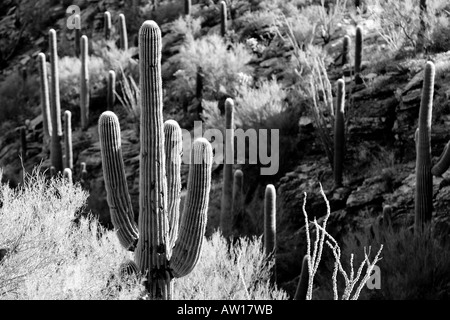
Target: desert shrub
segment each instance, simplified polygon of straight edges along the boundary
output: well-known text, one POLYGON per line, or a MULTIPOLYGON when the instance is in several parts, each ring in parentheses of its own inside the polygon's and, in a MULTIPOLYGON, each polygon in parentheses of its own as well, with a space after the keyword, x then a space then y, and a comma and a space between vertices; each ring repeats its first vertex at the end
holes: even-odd
POLYGON ((179 66, 179 70, 175 74, 176 79, 172 82, 170 90, 167 91, 175 97, 189 97, 194 95, 196 86, 197 73, 201 67, 203 78, 203 97, 207 100, 217 100, 222 96, 232 96, 236 94, 236 89, 239 82, 239 74, 248 72, 250 69, 248 64, 252 58, 252 54, 248 50, 244 44, 231 44, 227 43, 218 35, 212 34, 196 40, 189 36, 187 36, 186 40, 180 49, 180 53, 174 57, 170 59, 169 63, 174 63, 179 66))
POLYGON ((128 286, 116 276, 119 264, 128 255, 121 247, 114 233, 107 231, 100 227, 94 218, 79 218, 78 223, 74 222, 76 215, 86 202, 87 194, 77 185, 73 186, 59 178, 46 181, 44 175, 36 171, 32 174, 27 176, 24 183, 16 189, 11 189, 5 184, 0 185, 0 201, 3 205, 0 209, 0 224, 2 231, 0 235, 0 248, 6 249, 7 253, 0 264, 0 298, 5 299, 131 299, 138 297, 140 290, 139 285, 128 286))
POLYGON ((350 252, 361 253, 362 246, 369 246, 376 247, 383 243, 383 259, 378 263, 381 273, 381 288, 377 290, 366 290, 360 298, 364 299, 401 300, 421 300, 450 299, 450 275, 448 271, 450 267, 450 248, 447 244, 443 244, 432 234, 432 230, 428 229, 421 234, 413 234, 412 230, 403 227, 398 230, 391 228, 384 228, 374 221, 372 226, 353 235, 348 235, 345 241, 345 247, 342 255, 349 257, 350 252))
POLYGON ((201 25, 202 19, 201 17, 197 18, 195 18, 191 16, 181 16, 173 22, 171 26, 171 30, 175 35, 179 35, 185 37, 189 35, 195 39, 199 37, 201 29, 201 25))
POLYGON ((263 251, 262 237, 244 238, 239 238, 230 249, 226 239, 219 232, 215 232, 204 244, 200 261, 194 270, 188 276, 175 280, 175 299, 228 300, 240 299, 245 300, 284 300, 288 298, 285 292, 274 287, 270 282, 271 270, 273 262, 268 261, 263 251))
POLYGON ((265 40, 270 40, 276 35, 276 31, 274 29, 274 25, 278 16, 277 12, 262 10, 261 11, 251 12, 246 13, 235 21, 236 25, 236 29, 238 29, 242 40, 250 38, 254 38, 260 41, 265 40))

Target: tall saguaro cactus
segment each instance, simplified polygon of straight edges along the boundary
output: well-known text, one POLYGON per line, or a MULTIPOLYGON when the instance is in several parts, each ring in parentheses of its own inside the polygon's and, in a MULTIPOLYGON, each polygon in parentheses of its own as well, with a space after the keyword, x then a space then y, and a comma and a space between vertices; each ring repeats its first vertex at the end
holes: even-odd
POLYGON ((228 98, 225 102, 225 126, 226 130, 225 143, 225 150, 223 170, 223 185, 221 203, 220 228, 224 236, 227 237, 231 235, 232 231, 232 223, 233 219, 232 208, 233 180, 234 145, 234 103, 232 99, 228 98))
POLYGON ((221 23, 221 36, 224 37, 226 36, 227 32, 227 6, 225 1, 221 1, 220 5, 221 23))
POLYGON ((350 38, 347 34, 343 39, 343 43, 342 60, 342 65, 348 64, 350 60, 349 58, 350 42, 350 38))
POLYGON ((38 57, 38 61, 40 78, 40 90, 41 106, 41 110, 43 118, 43 127, 44 141, 44 145, 47 145, 52 135, 51 121, 49 89, 47 73, 46 57, 44 53, 39 53, 38 57))
POLYGON ((434 87, 435 67, 433 63, 429 61, 426 65, 424 73, 424 78, 419 115, 419 125, 416 161, 416 178, 415 201, 415 228, 416 232, 420 232, 426 223, 430 221, 432 216, 432 206, 433 188, 431 168, 431 127, 434 87))
POLYGON ((241 220, 244 213, 244 202, 243 177, 243 173, 241 170, 237 169, 234 174, 233 187, 232 209, 233 217, 233 227, 234 231, 238 230, 239 228, 238 222, 241 220))
POLYGON ((126 19, 124 14, 120 14, 119 17, 119 24, 120 44, 120 49, 122 49, 124 51, 128 50, 128 40, 126 23, 126 19))
MULTIPOLYGON (((272 256, 276 263, 276 192, 275 188, 272 184, 268 184, 265 191, 264 208, 264 242, 265 254, 268 256, 272 256)), ((274 263, 273 272, 273 280, 276 279, 276 266, 274 263)))
POLYGON ((363 36, 362 29, 359 25, 356 29, 355 48, 354 70, 355 74, 355 83, 357 84, 361 84, 363 83, 361 73, 362 50, 363 40, 363 36))
POLYGON ((73 168, 73 156, 72 141, 72 137, 71 116, 71 112, 67 109, 64 113, 64 135, 65 157, 65 168, 69 168, 72 172, 73 168))
POLYGON ((56 31, 52 28, 49 32, 49 39, 51 70, 51 119, 52 125, 51 148, 51 163, 56 172, 63 172, 62 140, 62 131, 61 116, 60 103, 59 82, 58 63, 57 44, 56 31))
POLYGON ((99 118, 99 131, 103 168, 108 202, 113 222, 120 241, 124 247, 135 252, 135 261, 141 274, 145 276, 145 286, 152 299, 171 299, 173 295, 172 278, 185 276, 194 268, 199 259, 205 231, 211 179, 212 147, 206 139, 200 138, 194 142, 191 152, 191 160, 184 211, 180 217, 179 207, 181 184, 180 172, 181 162, 181 130, 175 121, 166 122, 163 128, 161 62, 161 32, 155 21, 145 21, 139 32, 140 68, 140 80, 142 103, 140 138, 141 143, 140 160, 140 173, 139 218, 137 228, 134 222, 130 198, 127 188, 124 165, 121 151, 119 122, 114 113, 109 111, 104 112, 99 118), (174 221, 180 220, 179 227, 174 221))
POLYGON ((111 36, 112 23, 111 20, 111 15, 109 11, 105 11, 104 14, 104 37, 106 41, 110 40, 111 36))
POLYGON ((343 178, 343 164, 345 156, 345 121, 344 117, 345 97, 345 83, 343 79, 339 79, 337 82, 337 103, 335 115, 334 138, 334 177, 335 187, 341 187, 343 178))
POLYGON ((81 38, 81 73, 80 84, 81 88, 80 93, 81 122, 82 130, 87 130, 89 123, 89 71, 88 42, 88 38, 84 34, 81 38))
POLYGON ((78 57, 79 57, 81 52, 80 47, 81 29, 81 18, 79 14, 76 14, 74 18, 75 20, 75 34, 74 38, 75 56, 78 57))
POLYGON ((107 110, 112 111, 115 103, 115 94, 116 78, 116 74, 114 70, 110 70, 108 74, 108 78, 107 95, 107 110))

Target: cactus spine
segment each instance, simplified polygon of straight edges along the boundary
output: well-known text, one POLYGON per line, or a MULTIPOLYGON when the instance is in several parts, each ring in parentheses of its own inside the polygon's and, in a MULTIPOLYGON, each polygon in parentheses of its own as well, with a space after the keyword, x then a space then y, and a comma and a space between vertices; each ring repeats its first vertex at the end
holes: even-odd
POLYGON ((343 179, 343 164, 345 156, 345 122, 344 118, 345 96, 345 83, 343 79, 339 79, 337 82, 337 103, 335 115, 334 138, 334 177, 335 187, 341 187, 343 179))
POLYGON ((108 78, 107 95, 107 110, 112 111, 115 103, 115 92, 116 78, 116 74, 114 70, 110 70, 108 74, 108 78))
POLYGON ((431 172, 434 176, 440 177, 443 173, 447 171, 447 170, 450 166, 450 150, 449 145, 450 147, 450 140, 446 145, 442 154, 440 157, 438 162, 432 167, 431 172))
POLYGON ((122 49, 124 51, 128 50, 128 39, 127 34, 126 19, 124 15, 125 14, 120 14, 119 17, 119 23, 120 43, 120 49, 122 49))
POLYGON ((52 28, 49 32, 49 38, 51 69, 51 125, 52 129, 51 144, 51 163, 57 173, 63 171, 62 139, 62 133, 61 114, 60 105, 59 82, 58 65, 57 44, 56 31, 52 28))
POLYGON ((71 112, 67 109, 64 113, 64 134, 65 140, 64 138, 65 152, 65 168, 70 168, 68 169, 73 170, 73 157, 72 142, 72 138, 71 117, 71 112))
POLYGON ((104 14, 104 36, 106 41, 110 40, 111 34, 112 24, 111 19, 111 15, 109 11, 105 11, 104 14))
POLYGON ((276 278, 276 192, 275 188, 272 184, 268 184, 265 191, 264 208, 264 246, 266 255, 273 258, 274 263, 272 281, 275 282, 276 278))
POLYGON ((74 39, 75 53, 76 57, 79 57, 80 55, 80 46, 81 28, 81 19, 79 14, 76 14, 74 18, 75 20, 75 35, 74 39))
POLYGON ((225 126, 226 130, 225 145, 225 153, 223 169, 223 186, 221 202, 220 228, 224 236, 226 237, 230 236, 232 232, 231 227, 232 229, 233 216, 232 211, 233 177, 234 147, 234 136, 233 132, 234 126, 234 103, 232 99, 228 98, 225 102, 225 126))
POLYGON ((297 288, 293 299, 296 300, 306 300, 307 296, 308 287, 309 281, 309 264, 308 262, 309 258, 308 254, 303 257, 302 263, 302 267, 297 288))
POLYGON ((431 162, 431 126, 434 86, 435 68, 433 62, 427 62, 424 73, 424 78, 419 116, 419 129, 417 146, 416 167, 415 211, 415 228, 416 232, 420 232, 426 223, 430 221, 432 216, 432 198, 433 194, 432 185, 431 162))
POLYGON ((87 130, 89 123, 89 72, 88 67, 89 69, 88 46, 88 39, 84 34, 81 38, 81 85, 80 83, 81 89, 80 94, 81 124, 82 130, 87 130))
MULTIPOLYGON (((135 261, 141 274, 147 277, 144 284, 152 299, 171 299, 173 294, 172 278, 185 276, 196 266, 201 250, 206 224, 211 178, 212 150, 210 143, 204 138, 197 139, 193 145, 191 153, 191 164, 188 181, 188 191, 179 227, 169 225, 173 220, 169 214, 180 214, 173 211, 168 213, 179 205, 179 192, 172 190, 179 183, 181 156, 179 152, 181 145, 181 129, 172 122, 167 123, 163 129, 161 62, 161 32, 155 21, 145 21, 139 32, 140 68, 140 84, 142 93, 140 170, 139 221, 138 225, 139 233, 135 253, 135 261), (170 240, 176 229, 178 233, 173 249, 170 240), (173 157, 169 162, 166 157, 166 152, 173 157), (165 151, 164 147, 173 149, 165 151)), ((127 188, 120 144, 120 130, 118 120, 113 112, 107 111, 100 116, 99 127, 103 168, 108 202, 112 216, 116 216, 113 220, 120 239, 120 232, 125 226, 116 225, 118 222, 132 228, 134 237, 130 237, 128 241, 120 241, 129 247, 137 237, 136 229, 131 218, 131 205, 127 188)))
POLYGON ((342 61, 342 65, 348 64, 350 60, 349 58, 350 42, 350 38, 347 34, 343 39, 343 44, 342 61))
POLYGON ((355 71, 355 83, 359 85, 363 83, 361 75, 361 70, 362 52, 362 48, 363 38, 362 29, 359 25, 356 29, 355 50, 354 73, 355 71))
POLYGON ((227 8, 226 3, 225 1, 221 1, 220 5, 221 7, 220 11, 221 15, 221 36, 224 37, 226 36, 227 32, 227 8))
POLYGON ((47 144, 50 139, 52 135, 51 121, 50 106, 49 87, 48 82, 46 61, 46 57, 44 53, 39 53, 38 58, 39 69, 40 79, 41 107, 43 118, 43 126, 44 140, 44 144, 47 144))

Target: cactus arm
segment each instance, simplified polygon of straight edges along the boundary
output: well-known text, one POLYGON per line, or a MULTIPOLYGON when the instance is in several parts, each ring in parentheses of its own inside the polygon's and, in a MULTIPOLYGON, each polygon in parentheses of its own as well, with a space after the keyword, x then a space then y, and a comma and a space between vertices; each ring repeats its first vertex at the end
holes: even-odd
POLYGON ((106 11, 104 13, 104 34, 105 40, 110 40, 111 34, 112 23, 111 20, 111 16, 110 12, 106 11))
POLYGON ((415 230, 419 232, 423 227, 425 223, 430 221, 432 216, 432 198, 433 194, 432 187, 431 160, 431 126, 434 86, 435 68, 433 62, 428 62, 425 68, 421 102, 419 114, 419 129, 417 146, 416 167, 415 211, 415 230))
POLYGON ((178 238, 174 248, 171 263, 171 267, 175 277, 181 277, 190 273, 197 263, 201 252, 207 220, 207 214, 211 181, 212 152, 212 148, 209 142, 203 138, 199 138, 193 144, 187 190, 188 191, 180 226, 178 238))
POLYGON ((122 51, 127 51, 128 49, 128 40, 126 23, 126 19, 124 14, 120 14, 119 17, 119 21, 120 41, 120 49, 124 50, 122 51))
POLYGON ((105 185, 108 205, 110 209, 111 219, 115 229, 117 230, 117 234, 119 241, 124 248, 133 252, 138 239, 138 229, 134 221, 134 216, 130 197, 129 195, 122 155, 121 143, 120 126, 117 116, 113 112, 107 111, 101 114, 98 125, 103 173, 105 180, 105 185))
POLYGON ((108 78, 107 97, 107 110, 112 111, 115 103, 115 90, 116 78, 116 74, 114 70, 110 70, 108 74, 108 78))
POLYGON ((177 122, 173 120, 169 120, 164 123, 165 146, 167 187, 168 192, 167 199, 169 222, 169 252, 168 257, 170 258, 172 249, 174 246, 178 235, 180 210, 181 188, 181 176, 180 172, 181 168, 182 146, 182 134, 181 129, 177 122))
POLYGON ((431 173, 435 176, 440 177, 443 173, 447 171, 450 166, 450 150, 449 145, 450 147, 450 140, 446 145, 442 154, 440 157, 438 162, 432 167, 431 173))
POLYGON ((221 21, 221 36, 224 37, 226 36, 227 32, 227 6, 225 1, 221 1, 220 5, 221 21))

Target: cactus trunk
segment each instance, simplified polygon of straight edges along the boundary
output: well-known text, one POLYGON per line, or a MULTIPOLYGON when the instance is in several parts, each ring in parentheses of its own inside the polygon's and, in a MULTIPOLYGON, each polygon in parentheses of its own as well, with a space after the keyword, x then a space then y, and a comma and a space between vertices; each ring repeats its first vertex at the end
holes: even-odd
POLYGON ((349 57, 350 39, 351 38, 347 35, 346 35, 343 40, 343 44, 342 61, 342 65, 348 64, 350 60, 349 57))
POLYGON ((223 235, 228 238, 232 233, 232 228, 233 218, 232 209, 233 177, 234 147, 234 136, 233 132, 234 128, 234 103, 232 99, 228 98, 225 102, 225 123, 226 132, 225 143, 225 152, 223 168, 223 185, 221 203, 220 226, 223 235))
POLYGON ((220 10, 221 16, 221 36, 224 37, 226 36, 227 32, 227 6, 225 1, 221 1, 220 6, 221 6, 220 10))
POLYGON ((81 29, 81 19, 79 14, 76 14, 74 18, 75 20, 75 31, 74 42, 75 52, 75 56, 78 57, 80 56, 80 47, 81 29))
POLYGON ((60 105, 59 82, 58 65, 57 44, 56 31, 52 28, 49 32, 51 71, 51 120, 52 124, 51 149, 51 163, 57 173, 63 171, 62 139, 62 133, 61 114, 60 105))
POLYGON ((125 14, 120 14, 119 17, 119 23, 120 43, 120 49, 122 49, 124 51, 128 50, 128 40, 126 23, 126 19, 124 15, 125 14))
POLYGON ((106 41, 110 40, 111 34, 112 23, 111 20, 111 16, 110 12, 106 11, 105 10, 104 17, 104 36, 106 41))
POLYGON ((431 168, 431 126, 434 86, 435 68, 433 62, 428 62, 425 68, 421 102, 419 114, 419 125, 416 162, 416 178, 415 201, 415 232, 421 232, 425 224, 431 220, 432 214, 432 209, 433 188, 431 168))
POLYGON ((65 168, 69 168, 69 169, 73 170, 73 157, 72 142, 72 138, 71 117, 71 112, 67 109, 64 113, 64 131, 65 159, 65 168))
POLYGON ((233 219, 233 231, 236 236, 237 231, 241 229, 240 223, 243 219, 244 213, 245 215, 244 208, 244 202, 243 179, 243 172, 239 169, 234 172, 233 191, 232 207, 233 219))
POLYGON ((46 57, 44 53, 39 53, 38 58, 39 69, 40 79, 40 85, 41 109, 43 117, 43 124, 44 144, 46 145, 50 139, 52 134, 51 121, 50 106, 49 87, 48 82, 46 61, 46 57))
POLYGON ((433 175, 438 177, 442 176, 443 173, 447 171, 450 166, 450 141, 449 141, 444 148, 444 150, 437 163, 433 166, 431 171, 433 175))
POLYGON ((354 73, 355 71, 355 83, 358 85, 363 83, 363 82, 361 74, 362 51, 363 39, 362 29, 359 25, 356 29, 355 50, 354 73))
POLYGON ((80 96, 81 122, 82 130, 87 130, 89 123, 89 72, 88 67, 89 69, 88 46, 88 39, 84 34, 81 38, 81 79, 80 87, 81 85, 80 96))
POLYGON ((305 255, 302 262, 302 268, 294 298, 294 300, 306 300, 307 296, 308 287, 309 281, 309 272, 308 259, 309 259, 308 255, 305 255))
POLYGON ((276 280, 276 192, 275 188, 272 184, 268 184, 265 191, 264 208, 264 242, 265 254, 273 259, 274 263, 273 271, 272 276, 272 281, 275 282, 276 280))
POLYGON ((345 155, 345 121, 344 117, 345 97, 345 84, 344 80, 340 79, 337 82, 337 103, 335 115, 334 140, 334 177, 335 187, 341 187, 343 179, 343 166, 345 155))
POLYGON ((112 111, 115 103, 115 91, 116 79, 116 75, 114 70, 110 70, 108 74, 108 78, 107 97, 107 109, 108 111, 112 111))

